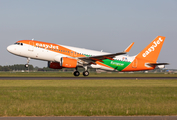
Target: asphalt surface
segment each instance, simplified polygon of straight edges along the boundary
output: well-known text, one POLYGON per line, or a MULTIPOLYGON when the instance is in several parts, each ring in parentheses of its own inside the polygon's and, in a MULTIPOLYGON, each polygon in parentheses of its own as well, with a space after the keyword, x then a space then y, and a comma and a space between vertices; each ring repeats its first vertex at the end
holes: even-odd
POLYGON ((118 116, 108 117, 103 116, 99 117, 99 116, 97 117, 0 117, 0 120, 177 120, 177 116, 122 116, 116 117, 118 116))
POLYGON ((118 79, 116 80, 121 79, 165 79, 163 80, 168 79, 176 79, 177 81, 177 77, 0 77, 0 80, 86 80, 90 79, 88 80, 94 79, 92 80, 98 79, 96 80, 102 79, 100 80, 107 79, 118 79))

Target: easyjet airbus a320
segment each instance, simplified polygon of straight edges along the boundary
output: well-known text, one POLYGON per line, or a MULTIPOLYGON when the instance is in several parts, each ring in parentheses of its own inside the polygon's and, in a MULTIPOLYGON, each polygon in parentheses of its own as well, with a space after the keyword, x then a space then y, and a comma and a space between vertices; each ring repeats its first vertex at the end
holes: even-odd
POLYGON ((126 49, 122 52, 117 53, 113 54, 105 52, 97 51, 86 49, 68 46, 50 43, 33 40, 21 40, 12 45, 8 46, 7 49, 10 53, 23 57, 27 57, 27 64, 24 66, 28 67, 28 62, 29 64, 30 59, 36 59, 46 61, 48 61, 48 67, 51 68, 55 69, 70 68, 75 68, 74 75, 79 77, 80 73, 77 68, 82 66, 85 70, 83 73, 84 77, 89 75, 88 68, 94 68, 112 71, 120 71, 124 72, 131 71, 135 71, 152 70, 156 68, 163 68, 168 63, 158 63, 156 62, 165 39, 166 38, 162 36, 158 36, 143 50, 137 55, 130 57, 122 54, 126 54, 130 50, 134 43, 133 43, 126 49))

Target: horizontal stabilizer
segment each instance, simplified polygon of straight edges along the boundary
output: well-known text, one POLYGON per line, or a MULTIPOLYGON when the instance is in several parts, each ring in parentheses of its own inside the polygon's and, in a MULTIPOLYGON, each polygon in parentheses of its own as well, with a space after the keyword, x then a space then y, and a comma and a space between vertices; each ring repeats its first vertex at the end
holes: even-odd
POLYGON ((150 65, 158 66, 159 65, 169 65, 169 63, 147 63, 150 65))
POLYGON ((145 64, 148 65, 152 67, 155 66, 156 69, 161 69, 165 68, 165 65, 169 65, 169 63, 149 63, 145 64))

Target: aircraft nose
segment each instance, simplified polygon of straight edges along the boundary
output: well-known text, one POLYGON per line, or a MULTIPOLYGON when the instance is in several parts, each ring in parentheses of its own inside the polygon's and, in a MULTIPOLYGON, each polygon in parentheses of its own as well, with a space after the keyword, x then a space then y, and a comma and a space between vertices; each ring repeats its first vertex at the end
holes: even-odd
POLYGON ((11 45, 7 47, 7 51, 11 53, 13 50, 13 46, 11 45))

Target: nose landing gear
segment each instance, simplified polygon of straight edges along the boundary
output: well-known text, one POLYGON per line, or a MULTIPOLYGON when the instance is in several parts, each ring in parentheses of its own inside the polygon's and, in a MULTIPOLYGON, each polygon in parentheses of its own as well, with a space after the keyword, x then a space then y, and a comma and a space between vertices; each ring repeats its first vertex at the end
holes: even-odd
POLYGON ((29 66, 29 64, 30 58, 27 58, 27 64, 25 64, 25 68, 28 68, 29 66))

